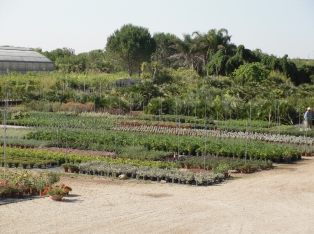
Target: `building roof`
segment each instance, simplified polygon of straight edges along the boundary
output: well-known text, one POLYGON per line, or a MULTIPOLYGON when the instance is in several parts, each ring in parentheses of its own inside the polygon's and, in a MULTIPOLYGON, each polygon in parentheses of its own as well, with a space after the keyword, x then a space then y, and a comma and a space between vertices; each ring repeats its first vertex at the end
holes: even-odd
POLYGON ((51 61, 43 55, 37 52, 27 48, 17 47, 0 47, 0 61, 4 61, 11 62, 9 61, 28 62, 42 62, 47 63, 47 62, 51 63, 51 61))

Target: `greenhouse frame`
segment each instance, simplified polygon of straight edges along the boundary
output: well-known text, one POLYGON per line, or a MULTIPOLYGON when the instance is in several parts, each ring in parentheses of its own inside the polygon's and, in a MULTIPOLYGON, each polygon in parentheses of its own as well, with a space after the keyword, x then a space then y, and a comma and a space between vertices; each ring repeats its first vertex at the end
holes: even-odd
POLYGON ((0 47, 0 74, 7 74, 9 70, 9 72, 16 72, 21 73, 34 72, 53 71, 54 67, 53 63, 47 58, 43 55, 37 52, 27 48, 17 47, 0 47))

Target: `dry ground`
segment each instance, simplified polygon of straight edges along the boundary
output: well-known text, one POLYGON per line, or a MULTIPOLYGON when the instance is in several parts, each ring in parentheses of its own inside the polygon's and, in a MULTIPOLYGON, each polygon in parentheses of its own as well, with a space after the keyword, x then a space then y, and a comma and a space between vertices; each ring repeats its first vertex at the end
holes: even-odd
POLYGON ((0 233, 4 234, 9 233, 107 233, 204 233, 293 233, 314 233, 314 158, 306 158, 297 164, 285 165, 280 165, 274 170, 260 172, 248 175, 237 175, 232 179, 217 185, 205 187, 201 187, 171 184, 158 184, 154 182, 121 181, 86 177, 65 177, 61 180, 73 188, 72 195, 68 197, 66 202, 56 202, 47 197, 0 206, 0 233))

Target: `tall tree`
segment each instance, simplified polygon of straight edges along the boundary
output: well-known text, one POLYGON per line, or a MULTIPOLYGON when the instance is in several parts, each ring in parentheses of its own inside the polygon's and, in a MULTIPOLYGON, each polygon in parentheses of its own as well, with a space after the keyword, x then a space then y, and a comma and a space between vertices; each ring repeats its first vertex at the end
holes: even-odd
POLYGON ((189 67, 192 70, 197 69, 198 61, 199 59, 195 56, 196 54, 196 47, 195 40, 189 34, 185 34, 183 35, 183 39, 182 41, 179 37, 173 40, 174 44, 172 47, 176 50, 175 54, 169 57, 171 59, 178 63, 179 66, 189 67))
POLYGON ((221 75, 225 75, 225 65, 228 60, 229 57, 226 55, 224 50, 223 49, 219 49, 216 54, 212 56, 210 61, 207 63, 206 68, 209 75, 215 74, 216 76, 221 75))
POLYGON ((106 47, 106 52, 111 59, 112 59, 114 63, 124 68, 128 71, 128 75, 130 76, 137 70, 140 74, 140 67, 143 62, 150 62, 151 55, 155 51, 156 47, 155 40, 151 36, 148 29, 130 24, 122 26, 120 30, 116 30, 113 34, 108 37, 106 47))
POLYGON ((177 38, 175 35, 167 33, 168 34, 162 33, 157 33, 152 37, 155 39, 156 45, 156 50, 154 53, 152 57, 154 62, 157 62, 160 67, 163 68, 170 68, 171 64, 169 57, 175 54, 176 51, 173 46, 174 42, 177 38))
POLYGON ((216 54, 218 50, 224 50, 225 55, 231 55, 235 54, 236 48, 235 44, 230 43, 231 37, 226 29, 223 28, 218 30, 214 29, 209 30, 208 32, 203 34, 196 31, 191 35, 195 35, 196 51, 198 55, 202 59, 203 63, 203 68, 204 68, 210 59, 210 57, 216 54))
POLYGON ((239 83, 243 85, 248 82, 253 83, 260 83, 267 79, 269 74, 269 72, 266 67, 262 64, 257 62, 253 63, 246 63, 240 66, 232 73, 236 76, 236 79, 239 83))
POLYGON ((87 69, 96 72, 110 72, 110 70, 113 70, 112 65, 111 65, 106 61, 105 54, 103 50, 93 50, 89 52, 87 58, 88 59, 87 64, 87 69))
POLYGON ((229 58, 226 64, 226 74, 229 75, 236 70, 239 66, 245 64, 243 63, 247 63, 258 62, 259 60, 256 56, 251 50, 247 49, 242 45, 239 45, 237 49, 237 51, 235 55, 229 58))

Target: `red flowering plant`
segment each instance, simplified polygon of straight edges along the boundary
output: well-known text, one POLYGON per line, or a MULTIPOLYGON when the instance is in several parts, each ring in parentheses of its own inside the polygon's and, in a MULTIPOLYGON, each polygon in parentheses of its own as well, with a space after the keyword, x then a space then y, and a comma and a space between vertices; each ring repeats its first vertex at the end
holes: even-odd
POLYGON ((54 184, 49 187, 47 187, 44 191, 44 193, 46 193, 50 195, 59 195, 63 197, 63 196, 68 195, 71 190, 72 192, 72 188, 68 186, 64 185, 66 184, 57 185, 59 184, 54 184))
POLYGON ((7 193, 11 193, 11 190, 9 185, 6 181, 2 180, 4 181, 0 181, 0 196, 1 196, 7 193))

